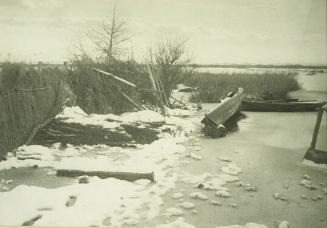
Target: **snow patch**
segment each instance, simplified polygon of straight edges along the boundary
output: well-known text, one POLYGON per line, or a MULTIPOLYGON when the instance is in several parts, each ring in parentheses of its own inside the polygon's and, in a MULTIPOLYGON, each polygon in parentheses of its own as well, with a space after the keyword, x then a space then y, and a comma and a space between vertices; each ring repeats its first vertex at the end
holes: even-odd
POLYGON ((180 193, 174 193, 172 197, 174 199, 180 199, 184 197, 184 194, 179 192, 180 193))
POLYGON ((223 190, 219 190, 215 192, 216 196, 223 198, 230 198, 231 196, 231 194, 227 191, 223 190))
POLYGON ((150 193, 150 189, 144 191, 140 191, 140 187, 133 183, 111 178, 103 180, 93 177, 89 184, 82 185, 78 184, 63 187, 55 189, 49 189, 38 187, 21 185, 9 192, 0 193, 0 220, 3 225, 21 225, 24 221, 28 220, 38 214, 42 215, 41 219, 36 221, 35 225, 49 225, 53 226, 66 225, 102 225, 103 219, 109 215, 111 218, 111 224, 116 225, 127 224, 132 220, 135 222, 137 215, 136 211, 144 205, 152 204, 154 196, 150 193), (74 205, 68 208, 65 204, 71 195, 75 195, 77 199, 74 205), (51 210, 40 211, 39 208, 51 208, 51 210))
POLYGON ((239 225, 223 226, 219 226, 215 228, 268 228, 267 226, 259 224, 253 223, 248 223, 244 225, 239 225))
POLYGON ((193 203, 189 202, 182 202, 180 206, 185 209, 193 209, 195 206, 193 203))
POLYGON ((150 110, 144 110, 142 111, 125 113, 121 115, 121 120, 124 122, 130 122, 128 123, 135 122, 151 123, 160 122, 165 122, 165 117, 160 114, 160 113, 150 110))
POLYGON ((189 116, 193 114, 193 111, 185 109, 167 109, 168 114, 171 116, 180 116, 184 117, 189 116))
POLYGON ((323 169, 327 169, 327 164, 319 164, 314 162, 310 160, 305 159, 302 161, 302 165, 303 165, 315 168, 323 169))
POLYGON ((194 199, 207 200, 208 198, 206 195, 200 192, 192 192, 191 194, 190 192, 190 197, 194 199))
POLYGON ((165 215, 169 217, 172 216, 180 216, 184 214, 184 213, 181 209, 172 207, 171 208, 167 208, 164 214, 165 215))
POLYGON ((195 226, 184 222, 184 219, 181 217, 180 217, 176 219, 176 221, 170 223, 164 224, 160 224, 155 226, 155 228, 196 228, 195 226))
POLYGON ((89 115, 85 113, 82 109, 76 106, 72 107, 65 107, 62 112, 54 118, 59 119, 67 123, 75 123, 80 124, 85 126, 88 125, 99 125, 103 127, 103 128, 107 128, 112 129, 120 126, 119 122, 110 122, 106 120, 111 119, 118 121, 119 119, 120 121, 120 117, 112 114, 104 115, 93 114, 89 115))
POLYGON ((234 165, 233 163, 229 165, 221 168, 222 171, 227 174, 233 175, 237 175, 242 172, 241 168, 239 168, 235 163, 234 165))

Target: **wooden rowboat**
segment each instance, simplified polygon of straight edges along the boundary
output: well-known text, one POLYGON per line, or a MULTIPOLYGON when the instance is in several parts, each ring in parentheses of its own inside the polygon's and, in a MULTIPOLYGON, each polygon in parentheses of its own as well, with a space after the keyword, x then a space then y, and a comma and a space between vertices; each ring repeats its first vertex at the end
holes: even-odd
POLYGON ((298 112, 311 111, 315 111, 326 103, 327 102, 313 101, 299 101, 295 100, 287 101, 278 100, 270 101, 250 101, 244 100, 242 101, 242 105, 241 107, 242 111, 250 111, 271 112, 298 112))
POLYGON ((233 115, 240 111, 241 103, 243 96, 243 88, 239 88, 239 89, 231 93, 224 99, 221 102, 214 110, 209 113, 205 115, 204 119, 200 122, 204 124, 204 134, 208 136, 215 137, 220 137, 225 135, 226 134, 226 130, 224 126, 225 122, 230 119, 233 115))

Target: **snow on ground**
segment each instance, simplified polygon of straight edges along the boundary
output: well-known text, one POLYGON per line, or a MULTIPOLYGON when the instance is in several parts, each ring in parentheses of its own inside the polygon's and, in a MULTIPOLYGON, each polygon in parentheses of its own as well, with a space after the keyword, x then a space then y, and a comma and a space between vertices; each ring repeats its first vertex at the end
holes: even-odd
POLYGON ((93 114, 89 115, 85 113, 82 109, 76 106, 72 106, 74 107, 65 107, 61 113, 56 116, 56 118, 68 123, 77 123, 83 125, 100 125, 104 128, 112 128, 112 129, 120 126, 120 117, 112 114, 103 115, 93 114), (106 119, 110 119, 117 120, 114 122, 106 121, 108 120, 106 119))
POLYGON ((123 161, 125 165, 120 167, 113 163, 110 159, 105 156, 89 157, 85 158, 81 157, 77 158, 76 156, 95 148, 101 147, 106 149, 105 154, 116 154, 117 150, 104 145, 88 146, 77 146, 79 147, 69 146, 66 150, 59 149, 59 144, 55 144, 51 147, 47 147, 38 145, 22 146, 15 151, 16 157, 11 153, 8 154, 6 161, 0 163, 0 170, 5 169, 23 167, 30 167, 34 165, 38 165, 38 167, 57 167, 64 168, 73 167, 77 169, 82 168, 90 170, 97 167, 101 170, 108 171, 108 168, 117 170, 122 169, 134 169, 139 171, 142 169, 150 170, 155 168, 153 164, 148 165, 156 159, 164 159, 152 155, 166 156, 169 151, 177 152, 181 150, 181 146, 176 144, 186 140, 186 136, 190 134, 190 132, 194 130, 195 126, 191 121, 185 120, 178 117, 164 117, 159 113, 149 110, 135 112, 125 113, 120 116, 111 114, 104 115, 94 114, 88 115, 83 110, 78 107, 65 107, 63 111, 55 117, 67 123, 78 123, 84 125, 96 125, 113 129, 118 127, 123 123, 164 123, 161 129, 170 128, 173 134, 179 137, 172 137, 168 134, 161 134, 162 139, 154 142, 150 145, 138 145, 138 150, 124 149, 121 154, 126 154, 129 159, 123 161), (145 160, 149 159, 149 164, 139 164, 138 161, 145 160), (153 159, 150 162, 149 158, 153 159))
POLYGON ((165 121, 168 127, 173 127, 175 134, 162 134, 160 139, 146 145, 139 145, 135 148, 120 148, 103 145, 85 146, 75 146, 69 145, 65 148, 61 148, 59 143, 48 147, 37 145, 21 146, 8 156, 6 161, 0 163, 0 169, 37 166, 38 167, 50 167, 54 169, 75 169, 89 171, 154 172, 155 183, 151 183, 147 180, 142 180, 131 182, 111 178, 105 179, 100 179, 96 177, 91 178, 88 184, 75 184, 54 189, 50 189, 33 186, 20 185, 10 191, 0 193, 0 220, 2 225, 20 225, 24 222, 40 214, 40 219, 36 221, 35 225, 119 225, 131 225, 151 219, 159 213, 162 202, 161 195, 174 187, 177 178, 176 173, 180 162, 185 155, 185 147, 182 143, 189 139, 184 133, 190 132, 194 126, 191 122, 175 117, 165 118, 159 114, 148 110, 134 113, 127 113, 120 116, 110 115, 88 115, 77 107, 65 108, 56 118, 72 123, 99 125, 109 128, 115 127, 125 122, 141 122, 145 123, 165 121), (66 205, 67 200, 73 197, 77 202, 71 206, 66 205))
MULTIPOLYGON (((160 113, 150 110, 146 110, 135 112, 131 112, 125 113, 121 115, 108 114, 104 115, 97 114, 93 114, 87 115, 83 110, 78 107, 74 106, 75 107, 65 107, 61 113, 56 116, 56 118, 68 123, 78 123, 84 125, 99 125, 105 128, 115 128, 120 126, 120 123, 133 123, 137 122, 144 123, 165 123, 181 125, 181 123, 186 123, 186 121, 180 118, 172 117, 163 117, 160 113)), ((192 111, 188 110, 178 109, 168 109, 167 107, 168 114, 172 116, 187 116, 191 115, 192 111)))
POLYGON ((171 116, 181 116, 185 117, 190 116, 194 113, 194 111, 187 109, 167 109, 168 114, 171 116))
POLYGON ((146 123, 161 122, 165 122, 165 117, 160 114, 160 113, 150 110, 144 110, 142 111, 125 113, 121 115, 121 120, 124 122, 141 122, 146 123))

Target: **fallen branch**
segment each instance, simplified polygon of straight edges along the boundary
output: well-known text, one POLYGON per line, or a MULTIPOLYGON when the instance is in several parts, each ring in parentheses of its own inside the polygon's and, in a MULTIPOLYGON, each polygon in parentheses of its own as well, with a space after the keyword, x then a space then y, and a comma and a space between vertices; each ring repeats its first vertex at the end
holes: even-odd
POLYGON ((114 75, 114 74, 109 73, 93 67, 94 70, 105 75, 111 76, 113 78, 123 83, 133 87, 136 87, 136 85, 126 80, 114 75))
POLYGON ((172 99, 184 106, 187 107, 187 105, 181 101, 172 96, 170 96, 172 99))
POLYGON ((56 173, 57 176, 71 177, 88 176, 98 176, 98 177, 103 179, 108 178, 115 178, 128 181, 133 181, 141 179, 147 179, 153 182, 154 182, 154 173, 141 173, 121 172, 117 172, 97 171, 90 171, 74 170, 62 169, 58 169, 56 173))
POLYGON ((36 126, 32 131, 30 135, 26 141, 25 145, 29 145, 32 141, 34 137, 38 132, 39 130, 49 124, 54 118, 55 117, 51 117, 51 118, 46 119, 44 122, 36 126))
POLYGON ((131 103, 135 106, 140 110, 144 110, 146 109, 142 107, 142 106, 138 104, 129 97, 124 93, 121 91, 120 91, 123 96, 131 103))

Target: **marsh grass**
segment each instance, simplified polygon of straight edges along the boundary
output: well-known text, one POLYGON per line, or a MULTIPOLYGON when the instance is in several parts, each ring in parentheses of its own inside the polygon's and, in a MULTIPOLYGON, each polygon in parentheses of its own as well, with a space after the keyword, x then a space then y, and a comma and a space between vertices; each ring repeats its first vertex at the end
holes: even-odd
POLYGON ((43 122, 60 111, 67 98, 71 98, 71 92, 68 85, 65 82, 65 73, 58 69, 37 69, 37 67, 22 63, 5 63, 1 65, 0 78, 0 159, 6 152, 11 150, 18 145, 24 144, 34 127, 43 122))
POLYGON ((191 99, 192 102, 199 102, 214 103, 225 97, 228 93, 235 90, 240 87, 244 88, 245 93, 245 97, 257 100, 271 100, 284 99, 288 98, 287 94, 291 91, 298 90, 300 87, 295 77, 295 74, 275 73, 260 74, 238 73, 229 74, 227 73, 214 74, 210 73, 197 73, 186 79, 185 83, 186 85, 199 88, 197 92, 192 94, 191 99))

